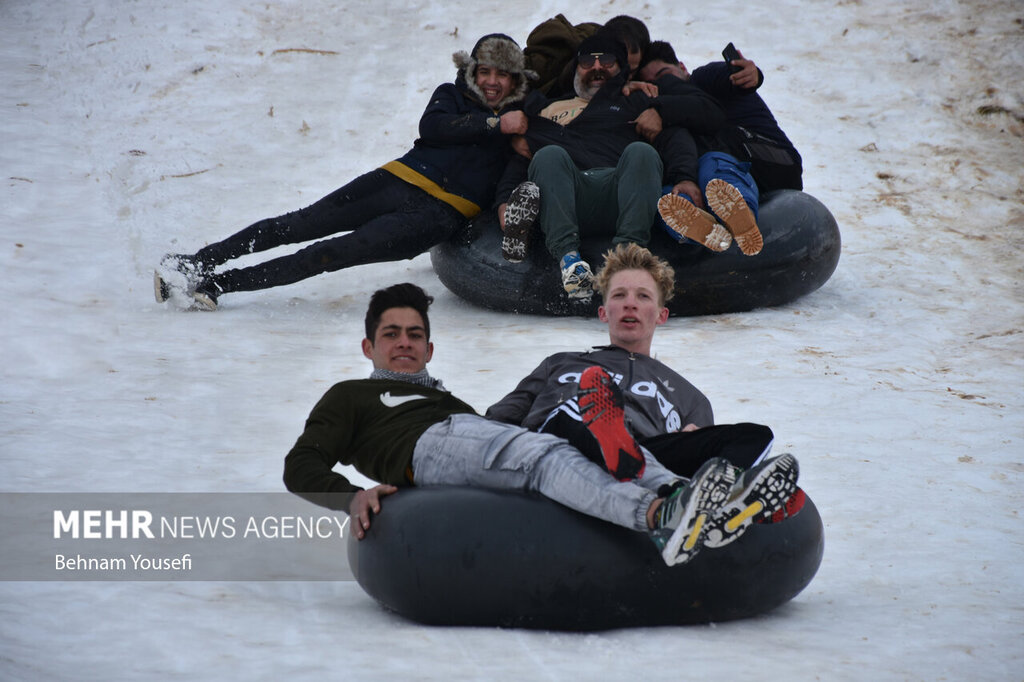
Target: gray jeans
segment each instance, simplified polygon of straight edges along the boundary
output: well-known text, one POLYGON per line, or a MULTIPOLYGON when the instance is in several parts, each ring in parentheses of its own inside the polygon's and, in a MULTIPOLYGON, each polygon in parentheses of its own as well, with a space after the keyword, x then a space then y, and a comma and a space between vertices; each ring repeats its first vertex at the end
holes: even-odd
POLYGON ((490 420, 472 414, 457 414, 429 428, 418 440, 413 455, 414 483, 418 486, 441 485, 464 485, 495 489, 535 491, 574 510, 638 531, 647 531, 646 515, 660 485, 674 481, 677 477, 663 467, 646 452, 646 467, 644 477, 634 482, 620 482, 561 438, 490 420))

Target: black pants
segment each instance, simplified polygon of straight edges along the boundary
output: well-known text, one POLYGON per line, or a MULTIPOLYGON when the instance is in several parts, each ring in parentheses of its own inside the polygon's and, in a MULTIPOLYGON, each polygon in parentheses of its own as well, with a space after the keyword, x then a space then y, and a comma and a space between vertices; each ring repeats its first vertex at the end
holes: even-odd
POLYGON ((386 171, 378 169, 361 176, 306 208, 274 218, 262 220, 223 240, 200 249, 194 256, 206 266, 216 266, 243 255, 268 250, 282 245, 321 240, 292 254, 276 258, 254 266, 224 271, 213 276, 211 281, 223 292, 258 290, 293 283, 315 275, 357 265, 413 258, 448 238, 465 223, 465 219, 456 209, 386 171), (326 239, 338 233, 346 234, 326 239))
POLYGON ((721 149, 742 161, 751 162, 750 172, 754 179, 761 194, 774 190, 787 189, 802 190, 802 159, 798 151, 792 146, 740 126, 734 126, 721 131, 715 138, 721 149))
POLYGON ((723 457, 735 466, 746 469, 755 463, 773 442, 774 434, 768 426, 751 423, 738 423, 705 427, 692 432, 675 432, 640 440, 640 444, 651 452, 654 457, 673 473, 689 478, 710 458, 723 457))
MULTIPOLYGON (((755 463, 773 442, 774 434, 768 426, 750 423, 709 426, 688 432, 673 432, 638 440, 659 462, 672 472, 682 477, 691 478, 704 463, 713 457, 723 457, 735 466, 746 469, 755 463)), ((589 458, 604 466, 602 451, 596 440, 582 422, 560 411, 546 422, 542 431, 564 438, 589 458)))

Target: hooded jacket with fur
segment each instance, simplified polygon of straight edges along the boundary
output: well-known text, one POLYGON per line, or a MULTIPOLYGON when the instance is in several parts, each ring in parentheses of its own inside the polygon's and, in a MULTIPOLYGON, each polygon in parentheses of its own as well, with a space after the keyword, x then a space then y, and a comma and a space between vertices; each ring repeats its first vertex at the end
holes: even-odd
POLYGON ((442 84, 436 88, 419 122, 419 137, 410 151, 400 158, 384 165, 384 169, 454 207, 468 219, 493 202, 495 188, 512 154, 508 137, 500 132, 500 116, 505 112, 521 108, 528 87, 527 81, 532 73, 524 68, 522 53, 514 43, 507 45, 501 40, 486 41, 487 35, 474 50, 473 58, 461 51, 452 56, 459 70, 455 83, 442 84), (519 82, 510 95, 500 102, 498 110, 490 108, 475 83, 475 70, 478 63, 490 63, 494 60, 504 60, 495 66, 513 74, 519 82), (518 72, 500 65, 515 67, 515 53, 518 53, 518 72))

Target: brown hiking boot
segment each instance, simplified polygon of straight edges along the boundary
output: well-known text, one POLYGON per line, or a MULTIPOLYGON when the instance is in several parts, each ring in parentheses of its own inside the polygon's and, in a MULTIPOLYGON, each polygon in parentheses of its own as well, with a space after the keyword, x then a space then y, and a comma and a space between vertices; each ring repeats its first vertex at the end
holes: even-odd
POLYGON ((763 239, 753 214, 737 188, 722 179, 713 179, 706 185, 705 194, 709 207, 724 223, 744 255, 752 256, 760 252, 763 246, 763 239))
POLYGON ((732 242, 732 235, 709 214, 701 210, 680 195, 666 194, 658 202, 659 214, 668 226, 681 237, 692 240, 715 252, 725 251, 732 242))

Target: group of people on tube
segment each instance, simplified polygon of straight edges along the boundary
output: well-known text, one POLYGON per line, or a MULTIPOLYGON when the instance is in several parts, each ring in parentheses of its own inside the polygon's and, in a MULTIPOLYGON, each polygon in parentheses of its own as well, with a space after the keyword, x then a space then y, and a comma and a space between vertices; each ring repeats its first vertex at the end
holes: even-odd
POLYGON ((674 269, 645 247, 658 223, 677 237, 720 252, 735 244, 750 257, 763 247, 756 216, 760 191, 801 187, 801 159, 756 91, 764 75, 737 51, 734 58, 687 71, 667 42, 651 41, 645 24, 632 16, 574 26, 560 15, 533 30, 525 51, 505 33, 486 34, 468 51, 455 52, 456 79, 436 87, 419 122, 419 137, 407 154, 363 175, 304 209, 261 221, 191 254, 167 254, 154 274, 157 300, 177 298, 198 309, 215 310, 222 294, 275 287, 355 265, 412 258, 450 237, 481 211, 497 210, 505 259, 523 260, 535 233, 561 269, 564 293, 575 300, 599 296, 598 318, 608 326, 608 346, 553 354, 482 415, 448 391, 426 368, 434 353, 428 309, 434 299, 418 286, 404 282, 374 292, 367 309, 361 351, 374 367, 369 378, 338 382, 316 403, 284 464, 285 487, 319 502, 339 493, 359 539, 366 537, 375 514, 386 513, 386 498, 409 486, 462 485, 539 493, 574 510, 649 535, 667 565, 689 562, 701 549, 727 546, 756 523, 774 523, 800 511, 803 501, 795 456, 770 454, 774 436, 769 427, 750 423, 715 425, 710 400, 686 379, 650 355, 656 328, 668 320, 667 302, 674 293, 674 269), (233 258, 299 242, 314 242, 293 253, 246 267, 219 269, 233 258), (596 270, 579 255, 581 234, 607 235, 613 244, 596 270), (365 490, 334 469, 347 464, 377 483, 365 490))

